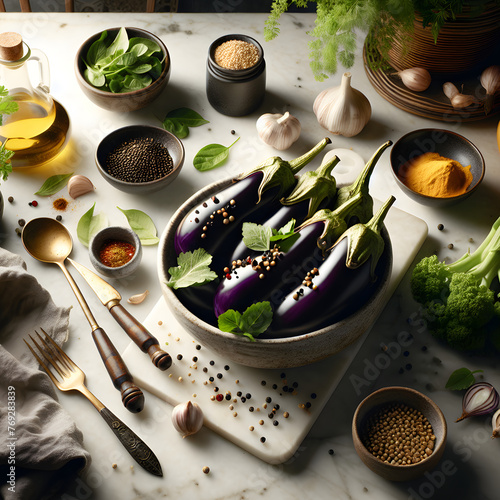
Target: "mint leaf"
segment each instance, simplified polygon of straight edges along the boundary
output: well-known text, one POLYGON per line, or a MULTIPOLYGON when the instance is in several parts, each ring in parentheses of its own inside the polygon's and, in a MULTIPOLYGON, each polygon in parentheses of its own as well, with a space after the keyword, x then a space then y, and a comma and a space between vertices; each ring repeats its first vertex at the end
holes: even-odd
POLYGON ((54 194, 58 192, 67 184, 69 179, 74 173, 70 173, 68 174, 64 174, 54 175, 46 179, 40 188, 35 194, 41 196, 49 196, 54 194))
POLYGON ((272 235, 272 230, 270 227, 248 222, 244 222, 242 226, 242 236, 243 242, 249 249, 257 251, 266 251, 270 249, 270 243, 272 235))
POLYGON ((447 382, 445 387, 450 390, 460 390, 467 389, 475 383, 474 373, 482 372, 484 370, 479 370, 471 371, 467 368, 464 367, 456 370, 451 374, 447 382))
POLYGON ((198 248, 192 252, 179 253, 177 260, 177 267, 172 267, 168 269, 171 278, 166 284, 175 289, 193 286, 202 285, 211 281, 217 278, 217 274, 210 269, 210 265, 212 260, 212 256, 202 248, 198 248))
POLYGON ((196 112, 190 108, 182 107, 183 108, 178 108, 171 111, 166 115, 162 123, 163 127, 168 131, 174 134, 181 139, 189 136, 189 127, 198 127, 209 122, 196 112))
POLYGON ((218 328, 222 331, 248 337, 251 341, 255 341, 255 337, 266 331, 271 323, 273 314, 271 306, 268 301, 263 301, 251 305, 241 314, 237 311, 230 309, 225 312, 218 317, 218 328))

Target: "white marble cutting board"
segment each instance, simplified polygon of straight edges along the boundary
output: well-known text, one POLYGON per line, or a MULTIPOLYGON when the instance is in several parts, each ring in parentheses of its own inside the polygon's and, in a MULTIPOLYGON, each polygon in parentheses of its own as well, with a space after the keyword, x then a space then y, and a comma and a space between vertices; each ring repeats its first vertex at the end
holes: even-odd
MULTIPOLYGON (((173 405, 189 400, 198 402, 204 413, 205 425, 242 448, 268 463, 275 464, 286 462, 296 451, 335 389, 357 352, 372 325, 366 324, 367 331, 359 340, 343 351, 317 363, 303 367, 281 370, 267 370, 250 368, 228 361, 224 357, 199 344, 176 321, 162 297, 148 316, 144 324, 159 341, 161 346, 170 353, 173 359, 172 367, 164 373, 153 366, 148 356, 140 351, 133 342, 123 352, 123 357, 139 386, 173 405)), ((392 241, 394 260, 391 281, 387 294, 387 300, 391 296, 422 244, 427 234, 427 226, 425 222, 405 212, 393 207, 386 218, 386 225, 392 241)), ((375 210, 381 204, 375 201, 375 210)))

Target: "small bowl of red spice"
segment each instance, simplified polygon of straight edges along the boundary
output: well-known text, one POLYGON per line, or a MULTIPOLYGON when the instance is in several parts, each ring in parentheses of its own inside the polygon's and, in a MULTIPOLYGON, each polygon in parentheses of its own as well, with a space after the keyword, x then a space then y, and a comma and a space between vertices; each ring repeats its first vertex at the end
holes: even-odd
POLYGON ((129 228, 118 226, 111 226, 103 229, 94 235, 89 244, 90 260, 97 271, 103 275, 112 278, 122 278, 134 273, 137 269, 140 263, 142 255, 142 246, 139 238, 135 232, 129 228))
POLYGON ((471 195, 478 187, 484 177, 485 167, 483 156, 476 146, 464 137, 452 131, 441 129, 419 129, 406 134, 395 143, 391 151, 391 166, 398 186, 412 199, 423 204, 436 207, 443 207, 462 201, 471 195))

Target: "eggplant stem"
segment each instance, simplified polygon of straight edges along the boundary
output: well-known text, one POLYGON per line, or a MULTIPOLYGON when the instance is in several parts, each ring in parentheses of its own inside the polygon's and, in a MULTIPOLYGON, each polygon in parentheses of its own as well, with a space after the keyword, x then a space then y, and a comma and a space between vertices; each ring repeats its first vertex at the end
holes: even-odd
POLYGON ((288 162, 291 169, 294 174, 298 173, 302 167, 308 163, 318 154, 329 144, 331 143, 331 138, 326 137, 313 148, 303 155, 299 157, 288 162))

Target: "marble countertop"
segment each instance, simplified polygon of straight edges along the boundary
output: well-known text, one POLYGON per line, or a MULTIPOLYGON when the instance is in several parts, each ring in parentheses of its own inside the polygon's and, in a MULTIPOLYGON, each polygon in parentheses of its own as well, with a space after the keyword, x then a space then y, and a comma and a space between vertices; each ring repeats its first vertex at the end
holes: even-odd
MULTIPOLYGON (((88 402, 78 394, 59 394, 59 399, 82 430, 94 463, 68 489, 66 498, 120 499, 224 499, 289 498, 397 500, 414 499, 497 499, 499 443, 491 439, 490 419, 480 417, 455 424, 461 410, 461 394, 443 389, 452 371, 463 366, 484 370, 484 378, 500 389, 496 357, 477 357, 453 352, 438 344, 421 323, 418 305, 410 298, 408 274, 402 281, 298 451, 284 464, 270 466, 206 428, 189 439, 182 440, 170 423, 171 406, 149 394, 145 410, 134 416, 122 407, 118 393, 111 385, 92 343, 89 326, 62 274, 54 267, 30 259, 15 232, 18 219, 58 215, 51 205, 54 198, 42 198, 32 195, 49 175, 73 171, 90 177, 97 191, 72 201, 62 216, 75 241, 72 258, 91 267, 87 250, 76 238, 76 222, 95 203, 95 213, 105 213, 111 224, 127 224, 118 208, 136 208, 149 213, 161 234, 174 210, 189 196, 208 183, 246 169, 277 153, 258 139, 254 123, 261 113, 290 111, 302 122, 302 138, 282 156, 288 159, 299 155, 326 135, 311 110, 317 93, 340 82, 340 73, 322 83, 314 80, 308 64, 307 32, 314 26, 313 14, 288 14, 282 18, 280 37, 265 43, 262 34, 266 14, 32 14, 1 14, 0 31, 18 31, 30 46, 45 51, 51 66, 51 94, 66 107, 72 123, 71 138, 66 150, 48 166, 27 170, 17 170, 0 186, 4 197, 14 196, 14 203, 7 202, 0 225, 0 246, 24 257, 30 271, 52 295, 57 305, 72 306, 68 352, 86 372, 89 389, 152 446, 162 465, 164 478, 153 477, 134 464, 88 402), (389 483, 366 468, 355 453, 351 436, 351 419, 358 403, 375 389, 390 385, 406 385, 426 393, 441 407, 448 422, 448 442, 441 464, 429 474, 408 483, 389 483), (78 87, 73 71, 74 57, 80 44, 95 32, 115 26, 137 26, 159 35, 171 51, 172 71, 168 88, 153 105, 126 115, 103 110, 88 101, 78 87), (134 123, 155 124, 170 110, 184 105, 198 111, 211 124, 193 130, 185 140, 186 163, 174 186, 144 198, 114 190, 99 175, 93 162, 96 145, 107 133, 121 126, 134 123), (267 65, 267 90, 264 104, 250 116, 238 118, 223 116, 211 108, 205 95, 205 64, 209 43, 227 32, 245 33, 262 41, 267 65), (191 159, 202 146, 214 142, 230 145, 236 135, 242 138, 225 166, 202 174, 194 169, 191 159), (37 208, 27 205, 34 198, 40 202, 37 208), (202 473, 203 466, 210 466, 210 474, 202 473)), ((483 152, 487 173, 478 191, 463 203, 440 210, 413 203, 397 186, 391 174, 388 152, 380 160, 369 187, 373 195, 382 201, 393 193, 397 198, 395 206, 426 221, 430 232, 417 258, 436 251, 441 259, 458 257, 481 241, 500 212, 500 166, 496 135, 498 116, 472 123, 444 123, 417 117, 388 104, 371 86, 364 72, 360 48, 352 72, 352 84, 369 98, 373 111, 371 121, 357 137, 332 136, 331 148, 351 149, 366 161, 380 144, 418 128, 438 127, 456 131, 471 140, 483 152)), ((156 246, 144 247, 143 263, 135 276, 113 282, 125 299, 148 288, 150 296, 131 311, 143 321, 161 296, 156 270, 156 246)), ((88 288, 84 291, 89 305, 121 351, 130 343, 88 288)))

